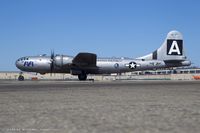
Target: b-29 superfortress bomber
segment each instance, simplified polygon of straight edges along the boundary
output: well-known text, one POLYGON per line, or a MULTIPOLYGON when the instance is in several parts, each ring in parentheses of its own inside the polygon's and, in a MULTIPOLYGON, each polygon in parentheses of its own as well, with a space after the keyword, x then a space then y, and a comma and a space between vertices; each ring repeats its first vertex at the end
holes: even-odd
MULTIPOLYGON (((88 74, 102 74, 121 73, 137 71, 152 70, 167 68, 187 66, 191 66, 191 62, 187 58, 185 54, 184 46, 183 37, 181 33, 177 31, 172 31, 168 33, 168 34, 164 42, 161 47, 156 50, 148 55, 136 58, 97 58, 97 55, 93 53, 82 52, 77 54, 75 57, 66 55, 55 55, 52 51, 50 56, 43 55, 39 56, 27 56, 20 58, 16 61, 16 67, 22 71, 29 72, 34 72, 42 74, 51 73, 69 73, 73 75, 78 75, 78 79, 82 81, 86 80, 88 74)), ((22 76, 19 77, 23 80, 25 78, 22 76)))

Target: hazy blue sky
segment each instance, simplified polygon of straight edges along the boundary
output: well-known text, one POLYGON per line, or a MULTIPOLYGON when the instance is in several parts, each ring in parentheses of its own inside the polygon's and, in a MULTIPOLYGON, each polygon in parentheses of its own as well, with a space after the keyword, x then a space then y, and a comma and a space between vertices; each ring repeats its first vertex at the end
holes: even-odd
POLYGON ((175 29, 183 33, 186 50, 188 56, 194 64, 200 66, 200 1, 198 0, 117 0, 0 0, 0 46, 1 50, 0 55, 0 70, 17 70, 14 64, 16 59, 22 56, 29 55, 50 54, 51 49, 55 49, 55 53, 71 55, 75 55, 79 52, 93 52, 102 57, 113 56, 119 57, 123 56, 128 57, 138 57, 150 53, 159 47, 163 42, 168 32, 175 29))

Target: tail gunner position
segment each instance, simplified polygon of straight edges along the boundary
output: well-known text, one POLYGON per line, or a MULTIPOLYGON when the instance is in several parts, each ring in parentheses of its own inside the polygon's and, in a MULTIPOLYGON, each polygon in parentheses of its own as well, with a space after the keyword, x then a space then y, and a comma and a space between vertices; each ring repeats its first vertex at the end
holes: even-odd
POLYGON ((152 70, 157 69, 174 67, 189 66, 192 64, 187 58, 185 54, 183 38, 181 33, 177 31, 172 31, 168 33, 168 34, 164 42, 159 49, 155 50, 154 52, 147 55, 135 59, 131 58, 97 58, 97 55, 93 53, 78 53, 75 57, 66 55, 54 55, 53 51, 50 56, 28 56, 20 58, 16 61, 16 67, 20 69, 21 71, 41 73, 41 74, 50 73, 69 73, 73 75, 78 75, 78 80, 86 80, 88 74, 101 74, 122 73, 136 71, 152 70))

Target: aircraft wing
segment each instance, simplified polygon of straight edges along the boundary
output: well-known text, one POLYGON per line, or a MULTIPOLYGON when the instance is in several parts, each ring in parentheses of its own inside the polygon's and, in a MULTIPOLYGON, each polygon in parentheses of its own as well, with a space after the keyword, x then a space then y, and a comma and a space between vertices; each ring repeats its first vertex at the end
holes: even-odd
POLYGON ((74 58, 72 62, 73 65, 80 68, 92 68, 96 67, 96 65, 97 55, 92 53, 80 53, 78 54, 74 57, 74 58))

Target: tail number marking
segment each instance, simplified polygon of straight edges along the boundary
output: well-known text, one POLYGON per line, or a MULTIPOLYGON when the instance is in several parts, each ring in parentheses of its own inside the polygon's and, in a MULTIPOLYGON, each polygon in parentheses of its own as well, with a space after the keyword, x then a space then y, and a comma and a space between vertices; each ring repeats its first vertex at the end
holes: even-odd
POLYGON ((167 40, 167 55, 182 55, 183 49, 183 41, 181 40, 167 40))

